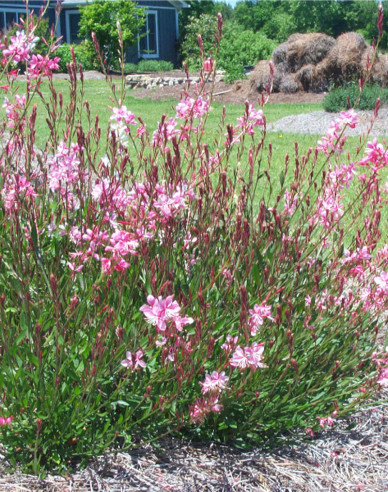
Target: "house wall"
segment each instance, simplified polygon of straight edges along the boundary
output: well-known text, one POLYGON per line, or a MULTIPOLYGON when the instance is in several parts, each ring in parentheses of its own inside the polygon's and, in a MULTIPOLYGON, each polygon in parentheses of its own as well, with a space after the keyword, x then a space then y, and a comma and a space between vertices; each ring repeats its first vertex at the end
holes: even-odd
MULTIPOLYGON (((177 44, 178 40, 177 23, 177 11, 168 1, 151 1, 140 0, 137 2, 139 7, 146 7, 146 11, 148 10, 157 12, 158 32, 158 41, 159 53, 157 59, 170 61, 176 65, 178 61, 178 48, 177 44)), ((136 46, 129 49, 127 53, 127 61, 136 63, 140 59, 138 46, 136 46)))
MULTIPOLYGON (((157 12, 157 21, 158 51, 157 56, 152 54, 143 57, 170 61, 176 65, 178 61, 178 52, 177 11, 169 2, 161 0, 156 1, 144 0, 137 0, 138 7, 145 7, 145 11, 157 12)), ((61 34, 64 42, 70 41, 67 39, 75 34, 68 26, 69 15, 65 14, 77 11, 77 5, 67 7, 62 9, 59 20, 59 27, 56 34, 61 34)), ((19 11, 26 8, 24 2, 20 0, 0 0, 0 9, 14 9, 19 11)), ((139 43, 127 51, 127 61, 138 62, 141 57, 139 43)), ((56 0, 51 0, 45 15, 48 18, 50 27, 55 24, 56 18, 55 10, 56 0)), ((29 11, 34 10, 38 15, 42 4, 42 0, 29 0, 29 11)))
MULTIPOLYGON (((19 1, 4 0, 0 0, 0 12, 5 11, 17 11, 23 15, 26 11, 26 7, 24 2, 19 0, 19 1)), ((29 13, 34 12, 34 14, 38 16, 43 2, 40 0, 29 0, 29 13)), ((55 3, 54 6, 50 4, 46 11, 45 18, 48 18, 49 22, 49 27, 55 23, 55 3)))

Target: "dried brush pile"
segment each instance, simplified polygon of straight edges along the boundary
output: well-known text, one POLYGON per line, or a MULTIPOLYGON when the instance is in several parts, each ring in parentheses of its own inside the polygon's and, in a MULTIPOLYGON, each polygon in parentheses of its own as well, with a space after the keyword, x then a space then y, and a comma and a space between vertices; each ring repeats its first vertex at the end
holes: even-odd
MULTIPOLYGON (((243 86, 246 91, 248 87, 252 91, 263 91, 267 86, 273 69, 273 88, 274 92, 293 93, 300 91, 323 92, 328 90, 330 86, 354 81, 365 75, 368 66, 373 58, 373 48, 366 42, 361 34, 353 32, 341 34, 337 39, 322 33, 292 34, 286 42, 279 45, 273 52, 272 61, 262 60, 258 62, 248 81, 243 86), (273 68, 269 68, 271 63, 273 68)), ((371 81, 376 83, 383 87, 388 86, 388 55, 380 55, 376 59, 371 75, 371 81)))

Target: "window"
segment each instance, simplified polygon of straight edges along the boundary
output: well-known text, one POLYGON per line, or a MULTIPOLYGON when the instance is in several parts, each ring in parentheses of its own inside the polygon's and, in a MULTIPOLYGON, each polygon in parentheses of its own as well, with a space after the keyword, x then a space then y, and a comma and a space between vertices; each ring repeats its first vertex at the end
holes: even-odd
POLYGON ((65 10, 66 18, 66 39, 67 43, 80 43, 81 40, 78 37, 79 26, 79 22, 81 17, 79 10, 65 10))
POLYGON ((154 12, 148 11, 146 14, 146 18, 145 23, 142 29, 141 34, 138 45, 139 49, 139 57, 146 58, 159 58, 158 33, 157 13, 155 10, 154 12))
POLYGON ((25 10, 16 10, 0 9, 0 30, 4 32, 12 28, 14 23, 20 21, 23 16, 26 12, 25 10))

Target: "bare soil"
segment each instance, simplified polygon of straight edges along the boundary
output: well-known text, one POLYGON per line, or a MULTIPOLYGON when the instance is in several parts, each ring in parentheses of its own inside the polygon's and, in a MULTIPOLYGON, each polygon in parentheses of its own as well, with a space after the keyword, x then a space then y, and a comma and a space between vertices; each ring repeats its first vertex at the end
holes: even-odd
MULTIPOLYGON (((256 102, 261 96, 256 90, 252 88, 249 80, 243 80, 233 84, 229 84, 225 82, 219 82, 215 83, 213 93, 214 101, 224 104, 234 104, 238 105, 243 104, 247 100, 251 103, 256 102)), ((186 87, 182 85, 168 86, 155 89, 136 89, 128 93, 139 99, 146 98, 158 101, 169 99, 179 100, 186 87)), ((270 95, 269 104, 290 103, 319 103, 323 100, 325 93, 298 92, 294 94, 274 93, 270 95)), ((168 76, 185 77, 185 73, 180 71, 153 73, 152 77, 161 77, 168 76)), ((192 84, 188 91, 191 95, 194 90, 194 85, 192 84)), ((211 91, 211 84, 207 83, 207 90, 211 91)), ((194 76, 199 74, 190 74, 194 76)))

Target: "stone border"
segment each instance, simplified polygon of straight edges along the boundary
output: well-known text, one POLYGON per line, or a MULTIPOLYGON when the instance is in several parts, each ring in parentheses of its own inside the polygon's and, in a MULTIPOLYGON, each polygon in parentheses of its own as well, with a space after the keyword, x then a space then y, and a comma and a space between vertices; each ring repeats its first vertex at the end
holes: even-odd
MULTIPOLYGON (((132 74, 126 76, 126 85, 130 88, 135 89, 140 88, 151 89, 164 87, 169 86, 183 85, 189 80, 190 82, 195 84, 200 82, 200 76, 190 76, 188 80, 185 76, 167 75, 160 76, 152 74, 132 74)), ((224 81, 225 77, 225 72, 221 71, 217 71, 215 78, 215 83, 219 82, 224 81)))

